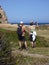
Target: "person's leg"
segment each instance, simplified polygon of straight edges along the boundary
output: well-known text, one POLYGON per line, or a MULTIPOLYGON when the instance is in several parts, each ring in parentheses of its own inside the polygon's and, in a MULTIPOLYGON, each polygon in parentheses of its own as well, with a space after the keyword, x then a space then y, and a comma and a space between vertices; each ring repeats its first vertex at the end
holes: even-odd
POLYGON ((19 41, 19 49, 21 49, 22 45, 21 46, 21 41, 19 41))
POLYGON ((32 48, 34 44, 32 40, 31 43, 32 48))
POLYGON ((35 39, 33 42, 33 47, 36 47, 36 36, 35 39))
POLYGON ((27 48, 27 42, 25 40, 24 45, 25 43, 25 47, 27 50, 28 46, 27 48))
POLYGON ((19 36, 19 49, 23 48, 22 47, 22 36, 19 36))
POLYGON ((33 47, 36 47, 36 41, 34 41, 34 43, 33 47))
POLYGON ((27 49, 27 43, 24 35, 23 37, 23 42, 25 46, 25 49, 27 49))

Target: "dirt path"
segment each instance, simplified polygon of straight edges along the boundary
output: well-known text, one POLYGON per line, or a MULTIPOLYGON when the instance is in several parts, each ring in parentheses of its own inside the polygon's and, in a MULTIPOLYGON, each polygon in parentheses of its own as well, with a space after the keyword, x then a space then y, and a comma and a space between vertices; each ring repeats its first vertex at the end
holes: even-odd
POLYGON ((12 53, 15 57, 17 54, 21 54, 21 55, 29 57, 28 56, 30 57, 39 58, 49 58, 49 56, 38 54, 27 53, 29 52, 25 50, 22 51, 18 50, 13 50, 12 53))

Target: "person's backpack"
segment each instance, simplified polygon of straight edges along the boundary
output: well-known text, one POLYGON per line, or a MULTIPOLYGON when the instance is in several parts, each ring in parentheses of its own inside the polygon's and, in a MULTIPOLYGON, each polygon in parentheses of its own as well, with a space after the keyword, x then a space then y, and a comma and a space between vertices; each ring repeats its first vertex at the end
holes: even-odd
POLYGON ((18 26, 17 31, 18 36, 21 36, 22 34, 22 27, 20 26, 18 26))

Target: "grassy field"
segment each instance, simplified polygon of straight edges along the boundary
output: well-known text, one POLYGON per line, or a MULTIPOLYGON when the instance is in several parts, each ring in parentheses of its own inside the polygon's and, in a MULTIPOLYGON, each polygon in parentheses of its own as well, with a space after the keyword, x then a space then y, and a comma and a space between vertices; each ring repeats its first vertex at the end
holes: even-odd
MULTIPOLYGON (((46 58, 49 57, 49 30, 46 30, 46 29, 42 30, 40 29, 40 30, 37 30, 37 40, 36 40, 37 43, 36 43, 36 48, 31 48, 31 45, 29 40, 29 36, 28 33, 26 33, 26 39, 28 44, 28 50, 27 51, 26 50, 24 50, 22 52, 27 53, 32 55, 32 54, 39 54, 39 55, 43 55, 45 58, 40 58, 40 57, 30 57, 29 55, 28 56, 24 56, 25 55, 19 54, 17 52, 15 52, 16 56, 14 55, 15 56, 15 62, 17 63, 15 65, 49 65, 49 58, 46 58), (48 56, 46 57, 46 56, 48 56)), ((11 27, 8 27, 8 28, 2 28, 2 29, 0 28, 0 32, 2 32, 5 35, 6 39, 8 39, 9 42, 11 46, 11 49, 15 51, 15 50, 18 50, 19 47, 18 42, 19 40, 18 40, 18 36, 17 37, 16 28, 11 28, 11 27), (15 50, 14 49, 15 49, 15 50)), ((21 52, 21 51, 20 52, 21 52)))
POLYGON ((37 35, 44 37, 48 39, 49 39, 49 30, 37 30, 37 35))

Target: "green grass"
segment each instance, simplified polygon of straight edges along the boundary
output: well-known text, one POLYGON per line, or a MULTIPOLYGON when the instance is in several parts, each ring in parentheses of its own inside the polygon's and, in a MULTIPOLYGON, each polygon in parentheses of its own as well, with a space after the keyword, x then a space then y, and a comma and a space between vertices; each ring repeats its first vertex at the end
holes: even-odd
MULTIPOLYGON (((45 34, 44 35, 48 34, 47 35, 49 34, 47 31, 46 34, 43 30, 43 33, 39 32, 39 30, 36 31, 39 33, 37 37, 36 44, 36 48, 31 48, 31 44, 29 40, 29 36, 27 32, 26 34, 26 38, 28 45, 29 48, 28 51, 25 51, 32 54, 42 54, 48 56, 49 56, 49 38, 47 38, 43 36, 42 36, 44 32, 45 34), (40 37, 40 35, 41 35, 41 36, 40 37)), ((32 56, 32 58, 28 56, 24 56, 20 54, 17 54, 16 58, 15 56, 15 60, 16 64, 14 65, 44 65, 45 63, 49 63, 49 59, 45 58, 33 58, 32 56)), ((12 31, 3 29, 0 29, 0 33, 1 31, 5 36, 7 40, 8 38, 9 43, 11 44, 11 48, 13 48, 18 49, 19 45, 18 44, 18 40, 19 42, 18 37, 16 31, 12 31)))
MULTIPOLYGON (((28 33, 26 33, 26 40, 27 40, 27 43, 29 48, 29 52, 33 52, 33 53, 47 53, 47 52, 43 51, 44 50, 44 48, 46 49, 46 48, 49 48, 49 40, 47 38, 45 39, 45 37, 40 37, 40 36, 37 36, 37 40, 36 40, 36 48, 32 50, 30 41, 29 41, 29 36, 28 33), (43 48, 41 49, 41 48, 43 48), (43 49, 43 50, 42 49, 43 49)), ((18 38, 16 31, 10 31, 10 30, 0 29, 1 32, 5 34, 6 39, 8 39, 9 42, 10 42, 12 48, 15 48, 18 49, 19 45, 18 45, 18 41, 19 41, 18 38)), ((49 53, 49 52, 48 53, 49 53)))
POLYGON ((35 48, 30 48, 28 51, 28 53, 35 54, 40 54, 44 55, 49 56, 49 47, 37 47, 35 48))
POLYGON ((45 38, 49 39, 49 30, 45 29, 46 30, 40 30, 42 29, 38 30, 35 31, 37 31, 37 35, 38 35, 45 38))
MULTIPOLYGON (((18 40, 19 42, 18 37, 16 31, 13 31, 1 29, 0 30, 3 34, 5 34, 7 40, 8 37, 9 42, 12 42, 12 46, 13 45, 17 47, 18 45, 18 40)), ((37 36, 36 45, 38 47, 49 47, 49 40, 46 38, 42 36, 43 37, 37 36)), ((29 36, 27 32, 26 34, 26 39, 29 46, 30 46, 29 36)))
POLYGON ((17 55, 16 57, 17 61, 16 59, 16 64, 14 65, 43 65, 47 63, 49 63, 49 59, 43 58, 34 58, 26 57, 22 55, 17 55))

